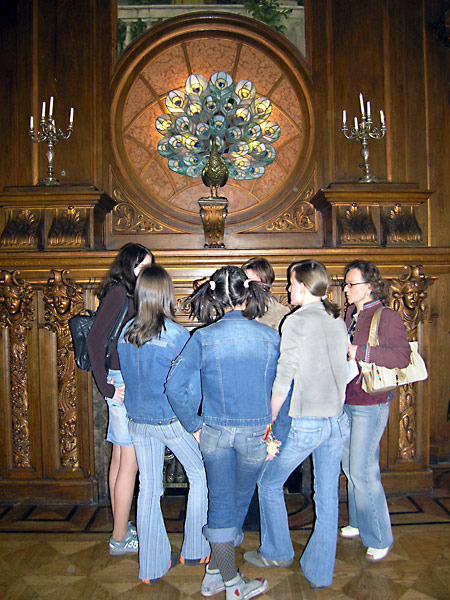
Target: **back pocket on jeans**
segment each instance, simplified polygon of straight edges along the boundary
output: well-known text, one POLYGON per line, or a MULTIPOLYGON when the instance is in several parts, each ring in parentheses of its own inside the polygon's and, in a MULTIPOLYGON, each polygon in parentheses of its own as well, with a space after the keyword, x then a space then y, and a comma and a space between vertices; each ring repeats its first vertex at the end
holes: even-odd
POLYGON ((215 429, 208 425, 203 424, 200 436, 200 449, 202 453, 206 453, 211 452, 216 450, 221 436, 221 431, 215 429))

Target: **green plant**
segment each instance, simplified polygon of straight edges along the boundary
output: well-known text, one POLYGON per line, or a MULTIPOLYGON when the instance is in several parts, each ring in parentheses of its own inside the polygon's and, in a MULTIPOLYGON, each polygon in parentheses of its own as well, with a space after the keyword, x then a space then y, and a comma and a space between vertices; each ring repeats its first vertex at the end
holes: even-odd
POLYGON ((292 9, 288 8, 281 9, 279 0, 262 0, 258 1, 254 0, 244 0, 243 4, 246 9, 252 16, 254 18, 270 26, 281 33, 284 33, 286 26, 280 22, 284 19, 287 19, 292 12, 292 9))

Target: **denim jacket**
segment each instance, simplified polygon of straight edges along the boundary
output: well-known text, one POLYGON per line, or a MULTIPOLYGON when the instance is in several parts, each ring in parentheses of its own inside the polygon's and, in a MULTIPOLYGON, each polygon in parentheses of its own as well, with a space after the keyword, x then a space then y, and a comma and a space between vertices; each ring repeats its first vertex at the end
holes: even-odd
POLYGON ((168 372, 175 357, 179 354, 189 337, 189 333, 187 329, 169 319, 165 319, 164 326, 160 336, 152 339, 139 348, 124 340, 124 334, 127 328, 121 334, 117 344, 121 370, 125 385, 125 396, 124 401, 129 419, 139 423, 145 423, 155 425, 165 425, 177 420, 164 392, 164 386, 168 372))
POLYGON ((278 332, 266 325, 244 317, 241 310, 227 312, 218 322, 196 330, 187 344, 172 366, 166 384, 166 391, 169 401, 182 424, 187 431, 193 433, 202 427, 202 423, 213 425, 240 427, 265 425, 271 423, 271 390, 276 371, 280 340, 278 332), (197 415, 201 403, 201 416, 197 415))

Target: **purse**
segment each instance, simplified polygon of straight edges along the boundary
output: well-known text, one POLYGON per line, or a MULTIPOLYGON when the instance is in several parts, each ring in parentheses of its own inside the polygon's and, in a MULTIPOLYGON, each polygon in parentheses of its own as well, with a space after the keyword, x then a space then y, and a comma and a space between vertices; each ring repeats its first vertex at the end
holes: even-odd
MULTIPOLYGON (((88 352, 86 341, 95 319, 97 313, 91 310, 87 310, 85 314, 79 314, 69 319, 68 323, 72 338, 75 361, 78 368, 88 371, 92 371, 91 363, 88 352)), ((111 355, 119 330, 128 311, 128 295, 121 310, 121 311, 105 344, 105 370, 108 372, 110 364, 111 355)))
MULTIPOLYGON (((370 394, 378 394, 398 388, 400 386, 424 380, 428 377, 427 369, 424 361, 418 352, 418 342, 409 342, 411 350, 410 362, 408 366, 404 368, 390 368, 362 361, 358 361, 360 368, 360 376, 361 386, 364 391, 370 394)), ((383 308, 381 308, 373 315, 370 327, 368 341, 368 346, 375 346, 379 345, 378 334, 378 328, 383 308)))

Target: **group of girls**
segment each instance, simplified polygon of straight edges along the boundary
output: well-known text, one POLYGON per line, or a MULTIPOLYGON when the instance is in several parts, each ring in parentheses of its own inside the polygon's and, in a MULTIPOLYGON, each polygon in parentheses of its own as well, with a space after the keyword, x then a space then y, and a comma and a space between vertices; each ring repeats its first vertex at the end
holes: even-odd
MULTIPOLYGON (((114 522, 109 551, 113 554, 139 551, 139 577, 145 584, 156 581, 179 561, 187 565, 207 564, 200 591, 205 598, 225 591, 227 599, 247 600, 263 593, 268 585, 266 579, 247 580, 236 567, 235 548, 243 541, 243 525, 254 491, 258 484, 261 522, 261 545, 258 551, 244 553, 244 560, 258 567, 290 567, 294 557, 283 494, 284 481, 311 453, 314 466, 314 495, 316 518, 313 532, 299 562, 312 590, 331 585, 335 559, 338 521, 338 484, 342 454, 348 480, 350 524, 340 531, 345 538, 360 535, 370 561, 383 559, 392 545, 389 516, 379 473, 378 447, 387 419, 390 397, 365 395, 356 376, 347 387, 347 362, 363 358, 387 366, 405 366, 409 359, 409 347, 399 314, 384 309, 379 331, 380 346, 368 353, 367 340, 371 316, 385 299, 381 277, 375 266, 360 260, 346 268, 344 290, 351 304, 346 325, 328 296, 329 278, 325 266, 314 260, 304 260, 289 266, 288 289, 291 305, 299 308, 283 318, 281 333, 261 322, 274 301, 259 262, 219 269, 189 297, 190 314, 202 325, 191 334, 175 321, 173 284, 166 270, 153 263, 151 253, 136 244, 128 244, 119 252, 103 287, 99 316, 109 308, 108 319, 90 335, 90 350, 101 343, 100 333, 112 326, 126 296, 130 307, 107 375, 99 361, 92 363, 97 384, 108 400, 110 416, 108 439, 113 443, 110 483, 114 522), (166 445, 185 468, 189 484, 183 544, 180 557, 171 550, 160 507, 164 453, 166 445), (119 502, 122 460, 135 451, 139 473, 137 533, 128 521, 131 498, 119 502), (271 426, 281 445, 278 453, 268 461, 266 438, 271 426), (113 410, 121 410, 122 425, 115 424, 113 410), (126 263, 119 257, 127 252, 135 258, 126 263)), ((128 478, 136 475, 136 460, 124 460, 128 478)))

